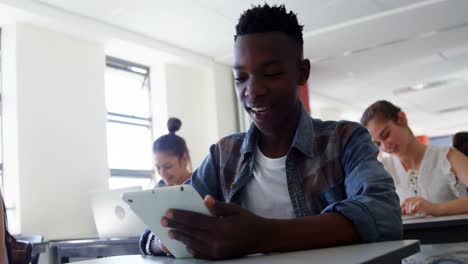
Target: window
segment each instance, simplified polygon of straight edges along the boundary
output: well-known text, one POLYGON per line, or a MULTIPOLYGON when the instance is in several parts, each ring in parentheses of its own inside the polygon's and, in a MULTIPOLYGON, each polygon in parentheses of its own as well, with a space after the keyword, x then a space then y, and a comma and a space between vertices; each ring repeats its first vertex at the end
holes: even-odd
POLYGON ((111 178, 109 184, 111 189, 128 186, 141 185, 148 185, 152 177, 153 171, 153 165, 151 149, 152 143, 152 126, 150 96, 149 73, 149 67, 111 57, 107 57, 107 65, 105 75, 105 91, 107 111, 107 138, 108 160, 111 171, 111 178))

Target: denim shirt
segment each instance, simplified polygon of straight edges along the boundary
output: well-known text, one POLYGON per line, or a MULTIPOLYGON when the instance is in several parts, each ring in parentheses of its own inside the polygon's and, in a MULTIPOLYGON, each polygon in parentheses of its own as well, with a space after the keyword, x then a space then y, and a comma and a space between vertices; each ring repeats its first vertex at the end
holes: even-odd
MULTIPOLYGON (((343 121, 335 122, 312 119, 302 107, 297 129, 286 159, 286 174, 289 193, 296 217, 309 216, 332 211, 340 213, 351 221, 356 228, 362 242, 371 242, 402 239, 402 224, 399 199, 395 191, 393 180, 377 159, 378 149, 373 143, 367 130, 358 123, 343 121)), ((227 202, 233 202, 241 205, 243 187, 253 178, 253 173, 255 146, 259 132, 253 123, 248 132, 235 134, 224 138, 210 148, 210 153, 192 176, 191 183, 201 196, 212 195, 215 199, 227 202)))
MULTIPOLYGON (((378 149, 373 143, 367 130, 358 123, 343 121, 336 122, 313 119, 302 107, 297 129, 286 159, 286 173, 288 190, 296 217, 310 216, 328 212, 338 212, 351 221, 357 229, 361 242, 372 242, 402 239, 402 224, 400 207, 393 180, 377 159, 378 149)), ((203 198, 208 194, 221 201, 241 204, 243 187, 253 178, 255 146, 259 132, 253 123, 248 132, 230 135, 211 146, 209 154, 194 173, 188 183, 193 185, 203 198)))

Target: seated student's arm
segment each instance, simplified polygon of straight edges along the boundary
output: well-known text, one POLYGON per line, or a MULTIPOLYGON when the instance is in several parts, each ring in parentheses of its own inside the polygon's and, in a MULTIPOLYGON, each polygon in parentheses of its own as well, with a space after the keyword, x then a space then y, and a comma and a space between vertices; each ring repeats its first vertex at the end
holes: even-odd
POLYGON ((433 203, 424 199, 420 197, 412 197, 406 199, 401 206, 402 212, 404 214, 410 215, 417 214, 422 214, 436 216, 463 214, 468 213, 468 197, 465 197, 450 201, 441 203, 433 203))
POLYGON ((159 241, 157 237, 148 229, 146 229, 140 238, 139 243, 140 252, 145 255, 154 255, 152 256, 165 255, 170 254, 170 252, 164 247, 158 243, 159 241))
MULTIPOLYGON (((468 198, 461 198, 447 202, 435 203, 428 201, 420 197, 411 197, 402 202, 401 209, 403 214, 413 215, 414 214, 423 214, 435 216, 461 214, 468 213, 468 198)), ((468 186, 468 158, 462 153, 454 148, 450 148, 447 154, 447 160, 449 161, 451 170, 458 180, 466 186, 468 186)))
MULTIPOLYGON (((162 248, 159 243, 155 242, 159 241, 155 235, 149 229, 145 229, 139 240, 139 246, 140 252, 144 255, 155 255, 153 256, 170 254, 170 253, 166 248, 162 248)), ((161 181, 157 182, 154 188, 158 188, 165 187, 166 185, 164 181, 165 180, 159 180, 161 181)))
POLYGON ((340 213, 348 218, 357 228, 361 242, 371 242, 393 240, 401 239, 403 231, 399 199, 396 193, 393 180, 389 174, 384 168, 381 162, 377 161, 378 149, 372 141, 367 129, 355 123, 345 122, 342 126, 345 131, 350 130, 350 134, 343 133, 345 137, 343 141, 342 162, 346 173, 345 184, 347 199, 325 208, 325 212, 332 210, 340 213))
POLYGON ((3 202, 3 198, 0 192, 0 260, 3 262, 6 258, 7 260, 7 256, 5 256, 6 250, 6 227, 4 211, 3 202))
MULTIPOLYGON (((169 237, 183 242, 195 258, 220 259, 244 256, 248 254, 259 253, 293 251, 325 247, 362 242, 370 242, 401 239, 402 227, 399 201, 394 189, 393 181, 376 158, 378 150, 374 145, 365 129, 358 125, 344 143, 342 158, 346 173, 345 187, 348 198, 342 201, 329 206, 319 215, 286 220, 268 219, 257 216, 235 204, 219 202, 209 196, 204 199, 209 210, 217 217, 210 217, 185 211, 170 209, 162 219, 161 224, 173 229, 169 232, 169 237)), ((202 170, 192 176, 192 184, 200 186, 209 194, 213 186, 209 188, 207 181, 202 180, 204 175, 213 175, 202 170)), ((213 163, 207 168, 216 168, 213 163)))

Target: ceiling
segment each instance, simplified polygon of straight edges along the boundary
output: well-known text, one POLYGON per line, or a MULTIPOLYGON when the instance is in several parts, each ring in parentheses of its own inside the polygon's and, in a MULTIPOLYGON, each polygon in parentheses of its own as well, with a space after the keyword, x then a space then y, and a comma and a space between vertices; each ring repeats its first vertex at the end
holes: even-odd
MULTIPOLYGON (((468 130, 468 14, 468 1, 464 0, 292 0, 275 1, 267 1, 271 4, 283 4, 298 14, 299 21, 304 24, 305 56, 312 60, 312 72, 309 80, 310 100, 313 113, 324 118, 345 118, 357 120, 365 107, 376 100, 387 99, 402 107, 408 114, 410 123, 416 132, 434 136, 450 134, 459 130, 468 130), (428 89, 418 89, 424 86, 428 89)), ((253 4, 262 4, 266 0, 98 0, 33 0, 45 5, 141 34, 208 57, 225 64, 231 64, 234 29, 239 14, 253 4)))

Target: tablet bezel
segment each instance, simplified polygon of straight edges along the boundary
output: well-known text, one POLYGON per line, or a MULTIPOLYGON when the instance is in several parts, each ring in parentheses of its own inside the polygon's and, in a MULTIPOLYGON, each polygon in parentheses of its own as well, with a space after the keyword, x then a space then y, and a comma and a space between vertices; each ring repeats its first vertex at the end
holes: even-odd
POLYGON ((159 239, 176 258, 190 258, 192 257, 182 242, 168 238, 168 232, 170 229, 161 225, 161 219, 169 208, 191 211, 207 215, 211 215, 203 200, 196 190, 190 185, 176 185, 178 186, 163 187, 150 190, 122 193, 122 198, 129 206, 132 210, 159 239))

